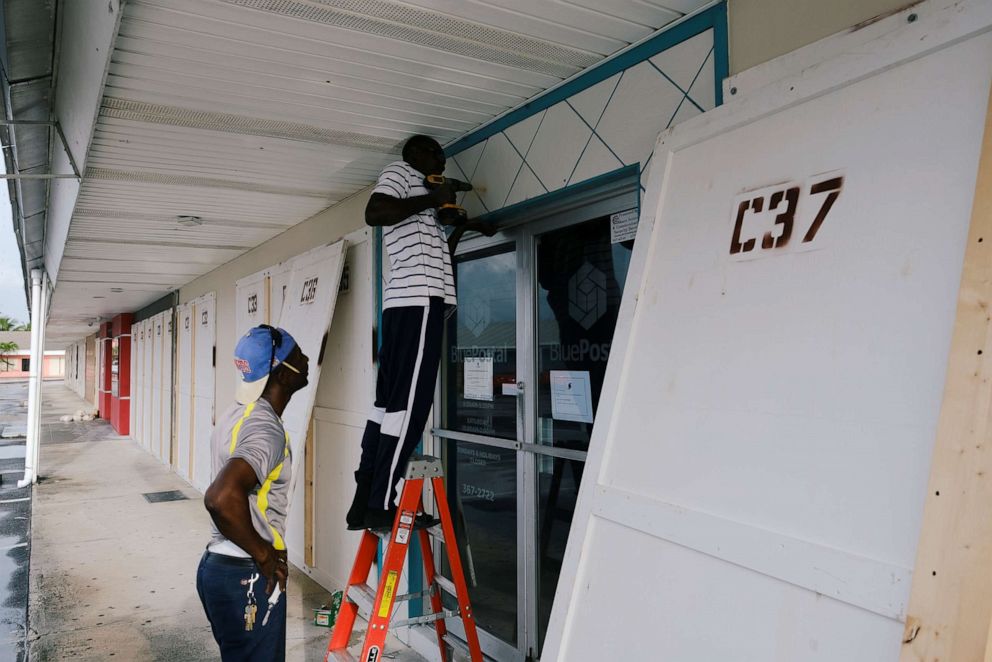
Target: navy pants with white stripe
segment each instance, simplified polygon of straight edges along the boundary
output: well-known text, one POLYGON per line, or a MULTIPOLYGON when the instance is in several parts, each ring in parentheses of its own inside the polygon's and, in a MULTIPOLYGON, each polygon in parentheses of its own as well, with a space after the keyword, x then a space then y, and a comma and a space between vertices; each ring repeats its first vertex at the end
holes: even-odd
POLYGON ((363 436, 361 461, 356 477, 360 480, 371 475, 371 492, 368 505, 370 509, 389 510, 395 498, 395 486, 403 474, 407 461, 421 438, 433 401, 436 379, 441 353, 445 304, 441 298, 431 297, 427 306, 409 306, 390 308, 383 312, 382 337, 374 407, 363 436))

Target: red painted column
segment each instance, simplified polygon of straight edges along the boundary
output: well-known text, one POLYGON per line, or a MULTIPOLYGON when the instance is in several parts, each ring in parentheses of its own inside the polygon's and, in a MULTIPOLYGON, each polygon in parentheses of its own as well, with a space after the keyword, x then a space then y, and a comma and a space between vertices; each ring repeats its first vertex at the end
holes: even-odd
POLYGON ((130 397, 131 393, 130 382, 131 341, 130 332, 133 316, 128 313, 115 316, 112 321, 111 370, 111 396, 110 421, 117 433, 123 436, 129 435, 130 415, 130 397))
POLYGON ((99 415, 105 420, 111 420, 111 393, 112 381, 111 377, 112 357, 112 325, 109 321, 101 325, 98 338, 101 348, 100 366, 97 385, 99 392, 99 415))

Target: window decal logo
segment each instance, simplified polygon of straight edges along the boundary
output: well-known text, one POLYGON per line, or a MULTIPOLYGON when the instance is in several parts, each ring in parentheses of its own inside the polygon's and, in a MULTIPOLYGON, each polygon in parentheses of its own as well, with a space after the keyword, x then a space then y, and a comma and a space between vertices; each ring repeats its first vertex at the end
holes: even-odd
POLYGON ((460 307, 464 313, 463 322, 475 339, 478 338, 489 326, 491 319, 491 304, 488 296, 483 296, 471 300, 466 304, 461 304, 460 307))
POLYGON ((606 275, 588 262, 584 262, 571 278, 568 284, 569 298, 569 313, 573 319, 581 325, 584 329, 589 330, 607 311, 607 298, 606 275))

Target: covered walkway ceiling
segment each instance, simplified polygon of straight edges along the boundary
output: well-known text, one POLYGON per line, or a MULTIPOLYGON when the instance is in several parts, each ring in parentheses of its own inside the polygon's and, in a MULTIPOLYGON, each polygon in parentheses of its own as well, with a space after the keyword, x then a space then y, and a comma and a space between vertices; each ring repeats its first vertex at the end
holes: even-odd
POLYGON ((372 183, 380 167, 397 157, 399 144, 412 133, 427 133, 449 143, 706 4, 705 0, 359 0, 125 0, 107 71, 105 86, 61 263, 50 316, 49 336, 55 343, 87 335, 95 317, 138 309, 372 183))

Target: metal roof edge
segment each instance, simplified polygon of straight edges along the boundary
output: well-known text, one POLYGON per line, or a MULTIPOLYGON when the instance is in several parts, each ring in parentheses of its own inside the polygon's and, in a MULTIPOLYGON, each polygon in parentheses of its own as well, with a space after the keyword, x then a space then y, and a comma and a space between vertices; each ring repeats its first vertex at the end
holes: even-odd
MULTIPOLYGON (((26 305, 30 312, 31 305, 29 269, 27 262, 27 252, 24 240, 23 196, 19 180, 7 179, 7 186, 11 209, 11 220, 20 256, 26 305)), ((15 120, 11 98, 12 83, 8 75, 11 68, 11 56, 8 47, 7 20, 6 13, 7 5, 5 2, 0 9, 0 77, 0 109, 5 120, 15 120)), ((0 127, 0 138, 4 145, 12 145, 12 149, 4 149, 4 166, 6 174, 15 171, 16 140, 11 138, 16 133, 7 125, 0 127)), ((58 23, 59 9, 62 2, 55 2, 50 18, 53 37, 50 56, 53 60, 50 89, 54 88, 54 59, 57 48, 57 35, 53 33, 58 23)), ((52 142, 50 133, 48 163, 51 164, 51 150, 52 142)), ((48 115, 51 116, 51 94, 48 95, 48 115)), ((47 223, 47 207, 42 224, 47 223)))

